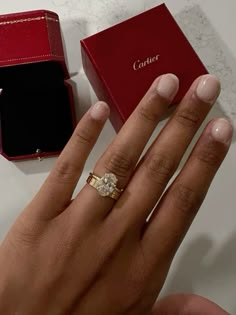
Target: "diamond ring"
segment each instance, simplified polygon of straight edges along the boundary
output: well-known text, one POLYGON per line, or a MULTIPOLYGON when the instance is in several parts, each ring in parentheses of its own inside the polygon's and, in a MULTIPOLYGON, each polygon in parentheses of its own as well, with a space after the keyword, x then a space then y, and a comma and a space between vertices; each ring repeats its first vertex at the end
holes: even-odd
POLYGON ((118 180, 116 176, 114 174, 110 173, 105 173, 103 177, 99 177, 95 175, 92 173, 90 173, 88 179, 87 178, 87 183, 96 189, 100 196, 107 197, 109 197, 115 200, 118 200, 123 190, 118 188, 117 187, 118 180))

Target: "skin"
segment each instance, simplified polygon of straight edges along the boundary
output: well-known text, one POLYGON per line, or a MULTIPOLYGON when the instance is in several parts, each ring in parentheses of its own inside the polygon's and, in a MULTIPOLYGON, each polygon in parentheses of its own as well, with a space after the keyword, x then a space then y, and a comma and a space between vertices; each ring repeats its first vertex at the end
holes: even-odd
MULTIPOLYGON (((197 315, 223 315, 228 314, 213 303, 197 296, 189 295, 170 296, 155 302, 162 288, 175 254, 203 201, 213 179, 229 148, 230 142, 224 143, 213 138, 211 132, 214 121, 209 122, 185 165, 174 182, 162 196, 167 184, 173 175, 187 148, 212 106, 212 102, 203 102, 197 96, 196 89, 201 78, 197 79, 179 105, 172 117, 137 166, 136 165, 148 140, 162 116, 166 114, 170 101, 160 96, 157 92, 158 77, 122 129, 95 166, 94 173, 100 177, 106 172, 112 172, 118 177, 119 187, 126 188, 118 201, 100 196, 94 188, 87 184, 72 201, 72 195, 81 175, 86 161, 109 115, 109 108, 103 103, 103 116, 95 120, 90 109, 81 120, 74 133, 39 192, 17 219, 7 235, 0 248, 0 313, 12 315, 98 315, 176 315, 180 314, 197 315), (154 207, 154 213, 148 223, 146 219, 154 207)), ((220 90, 220 84, 215 95, 216 100, 220 90)))

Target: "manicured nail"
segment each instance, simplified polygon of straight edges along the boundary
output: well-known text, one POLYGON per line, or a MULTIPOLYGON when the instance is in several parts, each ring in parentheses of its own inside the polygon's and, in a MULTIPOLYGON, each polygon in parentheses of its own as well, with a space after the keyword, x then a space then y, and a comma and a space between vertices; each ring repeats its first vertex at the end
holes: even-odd
POLYGON ((179 80, 177 76, 173 74, 166 74, 162 76, 157 86, 157 91, 159 95, 170 102, 173 101, 173 100, 177 93, 179 89, 179 80))
POLYGON ((220 82, 215 76, 211 75, 204 75, 201 80, 197 88, 196 93, 199 99, 206 103, 213 104, 217 99, 220 93, 220 82))
POLYGON ((109 106, 104 102, 98 102, 91 108, 90 113, 91 117, 95 120, 102 121, 107 121, 105 120, 109 117, 110 111, 109 106))
POLYGON ((231 123, 228 119, 222 118, 218 119, 213 123, 213 125, 211 131, 213 137, 216 141, 224 143, 228 145, 229 145, 232 139, 233 133, 233 128, 231 123))

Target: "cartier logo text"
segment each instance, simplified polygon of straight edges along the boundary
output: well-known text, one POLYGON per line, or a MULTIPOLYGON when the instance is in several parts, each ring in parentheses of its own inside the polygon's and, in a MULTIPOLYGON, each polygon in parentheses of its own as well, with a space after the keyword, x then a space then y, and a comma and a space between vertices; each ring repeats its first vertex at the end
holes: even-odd
POLYGON ((140 70, 152 64, 153 63, 157 62, 160 58, 160 56, 158 53, 157 55, 150 57, 148 57, 144 60, 136 60, 133 64, 133 70, 136 71, 140 70))

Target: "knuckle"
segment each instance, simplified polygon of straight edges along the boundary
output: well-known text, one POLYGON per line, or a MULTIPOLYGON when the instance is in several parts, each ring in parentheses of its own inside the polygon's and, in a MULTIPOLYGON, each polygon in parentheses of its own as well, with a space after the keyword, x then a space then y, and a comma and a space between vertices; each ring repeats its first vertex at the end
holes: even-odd
POLYGON ((54 167, 53 173, 56 178, 58 183, 63 183, 68 181, 69 180, 70 180, 72 172, 72 165, 66 160, 58 160, 58 161, 55 168, 54 167))
MULTIPOLYGON (((152 96, 148 98, 145 103, 145 106, 143 105, 140 106, 137 111, 140 119, 147 122, 152 122, 156 123, 160 118, 160 113, 157 106, 153 106, 152 107, 152 103, 154 103, 153 97, 152 96)), ((156 101, 155 104, 156 105, 156 101)))
POLYGON ((91 129, 87 128, 77 128, 74 133, 73 137, 76 145, 80 144, 87 145, 91 145, 93 143, 94 137, 89 130, 91 129))
POLYGON ((196 154, 197 159, 204 163, 208 169, 213 169, 217 168, 220 162, 220 157, 219 153, 214 145, 210 144, 207 144, 209 145, 205 147, 200 149, 196 154))
POLYGON ((180 183, 175 185, 173 191, 175 206, 184 216, 184 217, 197 213, 198 210, 200 206, 202 200, 201 196, 197 192, 183 184, 180 183))
POLYGON ((166 185, 169 180, 172 176, 176 168, 176 164, 174 160, 165 154, 156 154, 156 153, 150 155, 145 162, 146 169, 147 173, 148 178, 149 177, 158 184, 162 185, 166 185))
POLYGON ((120 150, 116 150, 116 151, 110 153, 108 158, 104 160, 104 166, 106 171, 114 173, 117 176, 122 179, 128 177, 132 171, 134 167, 134 163, 132 159, 133 158, 128 157, 128 154, 120 150))
POLYGON ((201 120, 200 115, 197 111, 188 109, 183 109, 185 110, 181 110, 177 111, 174 117, 177 122, 178 122, 182 125, 186 127, 194 127, 198 126, 201 120))
POLYGON ((39 226, 35 226, 35 224, 26 224, 24 219, 22 218, 24 217, 19 217, 18 220, 11 231, 9 233, 7 238, 10 243, 17 249, 18 247, 19 251, 22 248, 31 248, 36 249, 37 246, 39 242, 41 234, 39 230, 39 226))

